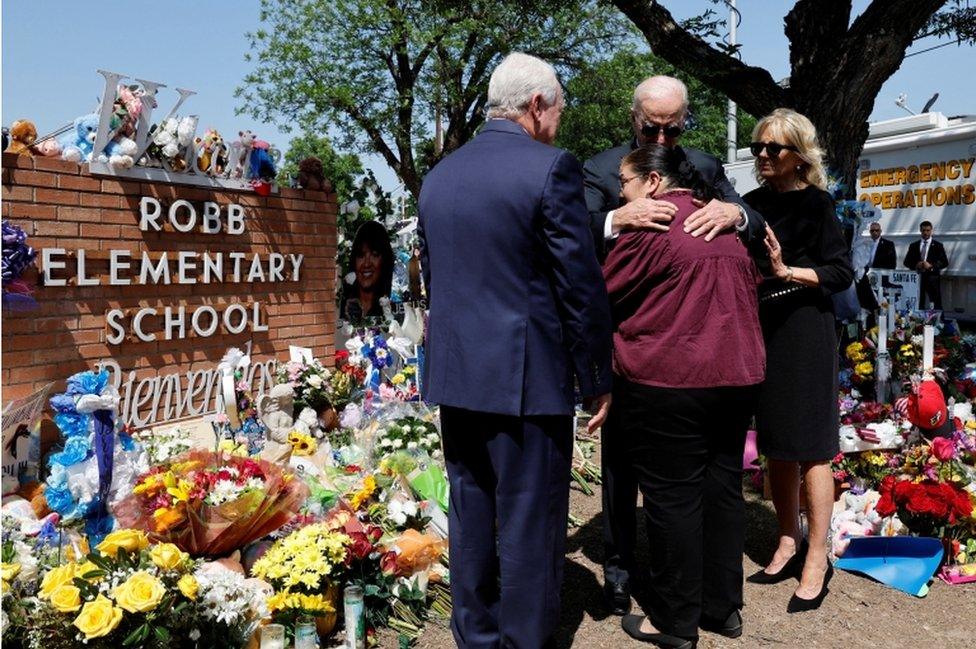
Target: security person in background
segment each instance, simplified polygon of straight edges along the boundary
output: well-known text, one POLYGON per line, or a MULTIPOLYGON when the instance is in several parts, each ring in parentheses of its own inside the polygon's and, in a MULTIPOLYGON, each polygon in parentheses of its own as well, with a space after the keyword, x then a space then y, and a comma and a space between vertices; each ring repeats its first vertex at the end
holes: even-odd
POLYGON ((911 270, 917 271, 920 275, 919 307, 925 309, 931 302, 936 310, 942 310, 941 288, 940 283, 941 271, 948 267, 949 263, 943 244, 932 238, 933 227, 931 221, 923 221, 920 225, 921 239, 910 244, 908 251, 904 260, 904 266, 911 270))

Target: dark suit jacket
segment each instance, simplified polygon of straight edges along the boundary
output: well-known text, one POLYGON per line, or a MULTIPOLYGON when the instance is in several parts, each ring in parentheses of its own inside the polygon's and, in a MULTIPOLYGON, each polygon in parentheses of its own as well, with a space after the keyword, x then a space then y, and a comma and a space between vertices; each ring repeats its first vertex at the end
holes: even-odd
POLYGON ((871 262, 870 267, 878 269, 896 269, 896 252, 894 242, 885 238, 881 237, 874 257, 871 262))
POLYGON ((430 311, 423 382, 425 399, 435 403, 477 411, 513 415, 565 415, 573 413, 574 374, 583 397, 609 393, 611 385, 611 324, 607 294, 589 230, 580 165, 570 153, 532 140, 517 123, 499 119, 489 121, 475 138, 438 163, 425 177, 419 200, 419 237, 430 311))
MULTIPOLYGON (((930 245, 927 256, 927 260, 933 267, 933 269, 924 274, 939 276, 942 270, 948 267, 949 263, 943 244, 933 239, 930 240, 930 245)), ((905 267, 911 270, 916 270, 916 266, 921 259, 921 241, 918 240, 911 243, 903 263, 905 267)))
MULTIPOLYGON (((601 260, 605 256, 604 231, 607 213, 620 206, 620 190, 619 165, 624 156, 637 147, 636 139, 631 142, 602 152, 587 160, 584 167, 585 197, 591 220, 591 227, 601 260)), ((760 214, 745 203, 737 193, 725 174, 723 164, 715 157, 695 149, 683 148, 687 158, 696 168, 707 183, 713 187, 721 200, 740 204, 748 215, 748 227, 744 235, 746 243, 755 240, 760 241, 765 238, 765 222, 760 214)))

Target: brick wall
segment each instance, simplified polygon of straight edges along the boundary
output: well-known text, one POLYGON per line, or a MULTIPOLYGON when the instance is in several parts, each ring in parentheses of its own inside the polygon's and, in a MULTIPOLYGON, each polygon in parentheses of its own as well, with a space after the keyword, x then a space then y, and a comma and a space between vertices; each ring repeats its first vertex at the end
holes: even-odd
POLYGON ((4 402, 26 395, 53 380, 57 392, 70 374, 90 368, 100 359, 115 359, 124 371, 136 370, 139 377, 212 368, 229 347, 251 342, 254 360, 287 359, 289 345, 311 346, 317 358, 332 359, 335 316, 336 201, 335 194, 282 188, 279 194, 263 198, 249 191, 213 191, 196 187, 107 179, 90 176, 86 166, 59 160, 3 154, 2 187, 2 217, 26 230, 29 244, 40 253, 43 248, 86 249, 88 276, 101 275, 103 286, 77 286, 74 275, 74 256, 67 257, 67 268, 60 276, 69 277, 67 286, 39 286, 35 294, 39 308, 25 312, 3 311, 1 396, 4 402), (108 250, 130 249, 134 269, 143 253, 192 251, 305 254, 299 282, 276 282, 108 286, 108 250), (106 343, 105 313, 111 308, 132 309, 186 305, 188 312, 200 304, 210 304, 219 310, 230 302, 260 302, 270 331, 229 335, 219 329, 215 335, 201 339, 189 331, 185 340, 142 342, 130 336, 117 346, 106 343), (184 199, 196 205, 198 214, 203 201, 216 201, 224 211, 230 202, 245 207, 245 231, 242 235, 181 233, 167 223, 162 232, 140 230, 139 201, 144 195, 158 199, 165 209, 173 200, 184 199))

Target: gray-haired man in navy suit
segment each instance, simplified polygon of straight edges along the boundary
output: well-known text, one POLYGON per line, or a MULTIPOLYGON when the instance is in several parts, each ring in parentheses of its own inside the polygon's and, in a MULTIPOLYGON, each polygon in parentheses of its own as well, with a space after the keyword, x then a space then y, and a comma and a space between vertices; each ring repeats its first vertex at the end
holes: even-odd
POLYGON ((592 430, 605 420, 611 386, 611 329, 608 299, 590 230, 580 165, 572 155, 550 145, 556 134, 564 99, 553 68, 537 58, 515 52, 504 59, 492 74, 488 90, 489 122, 474 139, 441 161, 425 177, 419 200, 419 231, 430 307, 423 386, 425 399, 441 405, 442 434, 450 484, 450 545, 453 636, 460 648, 538 648, 551 645, 559 617, 559 599, 565 547, 573 435, 574 385, 584 399, 596 402, 592 430))
MULTIPOLYGON (((680 80, 667 76, 653 76, 642 81, 635 90, 631 114, 634 137, 631 141, 593 156, 584 165, 585 195, 591 218, 591 228, 600 258, 621 231, 639 229, 666 230, 676 209, 670 202, 644 198, 621 205, 619 167, 621 158, 646 142, 678 147, 688 113, 688 89, 680 80)), ((628 459, 620 454, 614 430, 602 430, 601 459, 602 474, 605 596, 612 613, 623 615, 630 610, 630 579, 634 569, 633 556, 636 527, 637 482, 629 469, 628 459)), ((702 151, 681 146, 687 159, 716 191, 720 198, 713 200, 687 219, 684 226, 689 233, 710 240, 720 232, 736 227, 745 243, 760 245, 765 236, 765 222, 760 214, 744 203, 728 179, 720 160, 702 151)))

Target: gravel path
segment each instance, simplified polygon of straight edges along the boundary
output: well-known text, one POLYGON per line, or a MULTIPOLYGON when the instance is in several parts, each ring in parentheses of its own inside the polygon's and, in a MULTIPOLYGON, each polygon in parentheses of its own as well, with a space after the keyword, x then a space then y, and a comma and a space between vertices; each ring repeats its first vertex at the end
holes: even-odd
MULTIPOLYGON (((768 586, 745 584, 744 635, 737 641, 702 632, 699 649, 768 647, 869 648, 936 647, 940 649, 971 649, 976 646, 976 583, 952 587, 936 580, 926 598, 915 598, 853 574, 837 571, 832 581, 829 595, 820 610, 798 615, 787 615, 785 607, 795 585, 794 581, 768 586)), ((622 649, 651 646, 631 639, 619 628, 619 618, 608 615, 602 601, 602 551, 599 489, 590 497, 574 486, 571 496, 571 512, 585 524, 569 530, 562 600, 562 618, 557 637, 559 648, 622 649)), ((771 555, 776 524, 771 505, 747 489, 747 533, 744 566, 746 575, 756 570, 771 555)), ((447 648, 455 646, 449 630, 430 621, 417 646, 422 649, 447 648)), ((639 560, 646 564, 647 542, 643 536, 638 540, 639 560)), ((398 646, 394 637, 383 633, 381 647, 392 649, 398 646)), ((634 596, 639 603, 644 594, 638 589, 634 596)))

